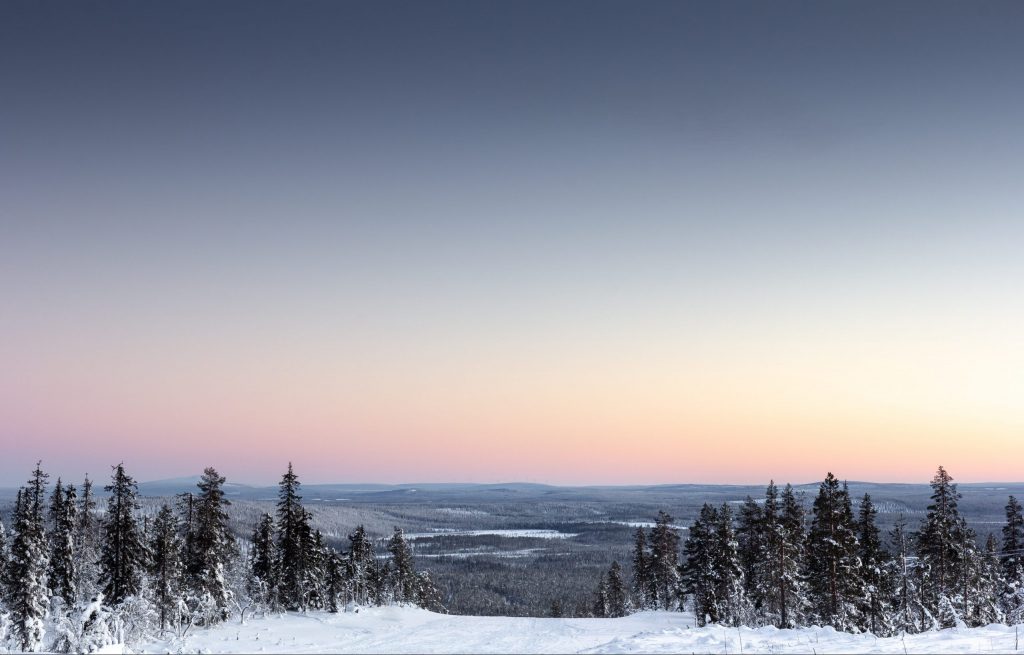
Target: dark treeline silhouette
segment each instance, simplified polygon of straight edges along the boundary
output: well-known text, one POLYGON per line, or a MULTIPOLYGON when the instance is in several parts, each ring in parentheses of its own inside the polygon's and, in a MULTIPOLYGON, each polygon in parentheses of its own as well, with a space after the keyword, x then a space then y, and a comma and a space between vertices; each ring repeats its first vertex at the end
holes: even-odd
POLYGON ((413 604, 435 611, 445 611, 439 593, 428 573, 414 570, 411 549, 397 527, 385 546, 389 556, 380 556, 361 525, 350 536, 347 552, 329 547, 320 531, 311 529, 311 513, 302 506, 299 481, 290 464, 280 483, 276 516, 264 515, 256 524, 250 541, 236 539, 229 529, 228 500, 224 493, 225 478, 207 467, 197 485, 197 492, 179 495, 174 507, 165 502, 151 519, 140 517, 137 484, 120 463, 113 469, 105 513, 98 512, 88 475, 81 491, 58 480, 47 498, 48 476, 38 463, 27 484, 17 491, 9 535, 0 521, 0 642, 14 651, 91 652, 109 644, 134 642, 163 633, 181 637, 194 626, 210 626, 236 616, 242 621, 254 612, 324 610, 335 612, 347 606, 413 604))
POLYGON ((793 627, 815 625, 885 636, 966 625, 1024 622, 1024 521, 1021 504, 1010 495, 1000 538, 990 533, 982 545, 958 509, 959 493, 949 473, 940 465, 932 481, 931 505, 916 532, 909 532, 902 516, 886 539, 876 524, 877 512, 869 495, 861 497, 856 511, 846 485, 829 473, 821 484, 809 511, 789 484, 781 492, 770 482, 763 500, 745 499, 735 514, 730 504, 703 506, 681 549, 670 516, 662 511, 649 534, 639 527, 635 534, 632 583, 626 594, 617 561, 598 584, 592 615, 614 617, 645 609, 693 610, 698 624, 793 627))

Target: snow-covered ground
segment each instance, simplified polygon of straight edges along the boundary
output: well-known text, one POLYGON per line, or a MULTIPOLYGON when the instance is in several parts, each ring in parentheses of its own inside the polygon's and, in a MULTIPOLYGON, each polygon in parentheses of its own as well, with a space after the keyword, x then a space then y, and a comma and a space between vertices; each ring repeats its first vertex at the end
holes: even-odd
POLYGON ((829 629, 778 630, 773 628, 743 629, 716 627, 694 628, 691 614, 660 612, 646 612, 619 619, 572 619, 448 616, 410 608, 364 608, 358 613, 291 615, 252 619, 245 625, 232 623, 207 630, 198 630, 183 641, 156 641, 141 645, 139 652, 152 653, 183 652, 224 653, 649 653, 709 653, 722 654, 783 653, 1013 653, 1017 645, 1014 627, 1002 626, 935 632, 898 638, 880 639, 870 635, 849 635, 829 629))

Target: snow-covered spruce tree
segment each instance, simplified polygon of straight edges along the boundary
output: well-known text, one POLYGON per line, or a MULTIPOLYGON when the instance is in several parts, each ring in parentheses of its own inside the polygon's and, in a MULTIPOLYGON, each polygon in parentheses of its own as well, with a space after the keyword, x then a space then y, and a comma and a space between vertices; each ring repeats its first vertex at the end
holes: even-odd
POLYGON ((965 564, 965 546, 969 541, 964 532, 965 525, 959 511, 958 502, 961 497, 951 476, 940 465, 931 483, 932 495, 927 514, 917 535, 917 566, 918 582, 923 604, 932 616, 938 617, 943 627, 949 627, 956 624, 962 612, 962 583, 965 564), (938 616, 942 605, 942 616, 938 616))
POLYGON ((375 558, 368 566, 368 578, 370 585, 370 600, 373 605, 380 606, 390 603, 393 599, 389 583, 390 576, 387 567, 381 562, 375 558))
POLYGON ((417 597, 416 602, 418 606, 429 611, 439 613, 447 613, 447 609, 444 605, 441 594, 428 571, 418 572, 416 583, 417 588, 416 595, 417 597))
POLYGON ((46 539, 39 499, 45 484, 45 476, 37 466, 29 487, 21 489, 17 493, 13 516, 13 536, 6 575, 7 591, 6 605, 10 614, 11 627, 10 644, 14 651, 35 652, 43 649, 44 625, 48 606, 46 539))
POLYGON ((393 533, 388 542, 388 550, 391 555, 391 571, 393 595, 395 602, 400 603, 415 602, 415 570, 413 564, 411 551, 405 538, 403 530, 396 526, 393 533))
POLYGON ((608 606, 607 583, 606 577, 602 576, 595 594, 591 610, 591 616, 595 618, 608 618, 608 606))
POLYGON ((48 575, 51 596, 61 599, 64 608, 69 609, 73 607, 77 599, 76 585, 78 576, 76 572, 77 558, 75 550, 77 519, 77 495, 75 487, 71 484, 64 488, 59 478, 51 498, 50 515, 53 528, 50 537, 50 555, 48 575))
POLYGON ((1006 619, 1001 596, 1002 591, 1006 585, 1002 575, 1002 569, 999 559, 999 548, 995 535, 990 533, 987 537, 984 550, 978 559, 978 565, 972 585, 976 591, 977 599, 972 605, 968 623, 975 626, 984 626, 996 623, 1003 623, 1006 619))
POLYGON ((628 596, 625 584, 622 577, 621 567, 617 561, 613 561, 607 575, 606 590, 606 612, 608 617, 617 618, 626 616, 628 612, 628 596))
POLYGON ((812 508, 813 518, 807 541, 809 597, 817 619, 823 625, 829 625, 841 631, 857 630, 859 605, 864 596, 863 583, 860 577, 860 563, 857 553, 858 547, 851 502, 845 485, 841 486, 831 471, 821 484, 812 508))
POLYGON ((860 610, 860 631, 868 631, 877 636, 889 636, 893 633, 892 618, 892 603, 896 590, 892 574, 891 557, 882 544, 880 531, 876 523, 877 511, 869 494, 865 494, 860 504, 857 522, 858 552, 861 562, 861 575, 865 592, 860 610))
POLYGON ((667 610, 675 608, 678 602, 680 590, 679 585, 679 546, 680 538, 676 530, 672 525, 673 518, 667 512, 659 511, 651 536, 650 574, 653 582, 652 587, 655 593, 654 600, 655 606, 667 610))
MULTIPOLYGON (((317 530, 310 532, 309 536, 305 538, 304 543, 306 567, 306 574, 307 606, 314 609, 325 609, 327 602, 327 575, 328 553, 326 545, 321 532, 317 530)), ((307 515, 306 524, 311 525, 311 515, 307 515)))
POLYGON ((372 576, 372 566, 375 562, 375 557, 373 544, 367 536, 364 527, 360 525, 348 536, 350 543, 348 554, 346 572, 349 582, 350 600, 359 605, 366 605, 371 603, 372 576))
POLYGON ((107 605, 116 606, 129 597, 139 593, 147 562, 147 555, 136 513, 139 508, 137 500, 137 487, 133 478, 126 473, 122 463, 114 467, 111 484, 104 488, 109 493, 107 514, 104 518, 101 554, 101 578, 105 583, 103 591, 107 605))
POLYGON ((756 617, 760 616, 763 610, 764 592, 759 587, 760 562, 766 555, 767 548, 766 543, 762 508, 752 497, 747 496, 742 505, 739 513, 737 529, 737 537, 739 548, 739 555, 743 576, 745 594, 753 606, 756 617))
POLYGON ((685 559, 682 569, 682 583, 684 591, 691 596, 695 618, 699 626, 720 622, 718 591, 719 572, 716 567, 717 554, 716 527, 718 520, 717 510, 706 502, 702 507, 699 516, 690 527, 685 544, 685 559))
POLYGON ((650 573, 650 561, 647 546, 646 536, 642 527, 637 527, 634 538, 632 581, 631 589, 634 607, 641 610, 652 608, 652 579, 650 573))
POLYGON ((230 504, 224 493, 223 486, 226 480, 212 467, 207 467, 197 484, 199 491, 195 503, 195 521, 192 560, 187 562, 190 593, 206 608, 214 607, 215 611, 203 611, 202 624, 213 624, 227 619, 230 594, 228 587, 228 571, 236 554, 236 544, 228 524, 229 519, 226 509, 230 504))
POLYGON ((183 612, 184 597, 182 588, 183 566, 181 559, 181 544, 178 536, 179 526, 174 511, 165 503, 160 509, 153 522, 150 541, 150 570, 152 591, 155 609, 159 617, 159 627, 161 631, 175 627, 180 623, 183 612))
POLYGON ((790 628, 802 625, 809 606, 807 585, 804 573, 806 566, 805 531, 805 509, 791 485, 787 484, 782 493, 777 529, 779 534, 775 540, 776 551, 773 555, 775 561, 778 619, 778 627, 790 628))
POLYGON ((250 551, 248 591, 251 598, 259 605, 267 609, 275 609, 277 605, 276 591, 277 587, 277 572, 278 560, 273 517, 269 513, 265 513, 255 527, 252 538, 252 546, 250 551))
POLYGON ((75 584, 78 602, 84 604, 92 602, 100 590, 99 580, 100 572, 99 550, 100 536, 100 523, 96 517, 96 502, 93 493, 93 483, 86 474, 82 487, 82 494, 79 502, 75 535, 75 549, 77 562, 75 569, 75 584))
POLYGON ((1002 540, 1000 552, 1002 575, 1005 584, 1001 592, 1003 610, 1009 623, 1015 625, 1024 622, 1024 516, 1022 516, 1022 506, 1014 496, 1009 496, 1008 502, 1005 508, 1006 522, 1002 529, 1002 540))
POLYGON ((328 552, 326 560, 326 574, 327 578, 326 591, 327 602, 326 609, 332 613, 338 613, 340 605, 347 595, 347 579, 345 573, 345 561, 337 551, 332 548, 328 552))
POLYGON ((752 598, 756 606, 760 608, 760 618, 767 625, 779 625, 781 621, 781 613, 779 587, 780 573, 778 569, 779 557, 782 547, 782 532, 780 519, 778 490, 773 480, 768 484, 760 514, 760 555, 753 568, 752 598))
POLYGON ((303 551, 304 533, 308 531, 307 514, 301 504, 301 498, 299 494, 300 482, 290 462, 287 471, 283 476, 279 486, 279 498, 277 506, 278 546, 278 596, 285 610, 297 610, 305 608, 307 593, 305 586, 306 578, 305 555, 303 551))
POLYGON ((907 532, 905 518, 900 514, 890 534, 890 539, 894 555, 891 568, 895 586, 895 591, 892 598, 891 622, 894 632, 915 634, 938 626, 935 619, 921 601, 920 594, 917 584, 918 577, 910 564, 912 535, 907 532))

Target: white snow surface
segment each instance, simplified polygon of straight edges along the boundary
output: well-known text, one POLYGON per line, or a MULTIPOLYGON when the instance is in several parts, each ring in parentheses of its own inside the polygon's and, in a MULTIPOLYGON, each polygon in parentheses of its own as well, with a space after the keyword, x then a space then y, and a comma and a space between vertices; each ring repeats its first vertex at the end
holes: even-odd
POLYGON ((410 607, 384 607, 334 614, 322 613, 276 615, 248 620, 245 625, 234 622, 194 632, 181 641, 154 641, 140 645, 139 653, 601 653, 873 653, 1012 653, 1016 646, 1015 628, 999 625, 969 629, 955 629, 883 639, 872 636, 840 633, 830 628, 801 629, 694 627, 692 614, 671 612, 643 612, 619 619, 478 617, 441 615, 410 607))

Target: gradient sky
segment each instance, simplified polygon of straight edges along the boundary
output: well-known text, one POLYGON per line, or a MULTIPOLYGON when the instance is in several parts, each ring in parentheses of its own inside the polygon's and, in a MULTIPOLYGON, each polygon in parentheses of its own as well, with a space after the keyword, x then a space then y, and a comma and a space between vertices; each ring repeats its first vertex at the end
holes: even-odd
POLYGON ((236 481, 271 482, 290 458, 306 481, 522 481, 608 483, 812 481, 831 470, 848 479, 926 481, 941 462, 961 481, 1024 480, 1024 3, 1016 2, 103 2, 7 1, 0 10, 0 482, 20 482, 39 458, 56 476, 104 475, 120 459, 139 480, 192 474, 211 463, 236 481))

